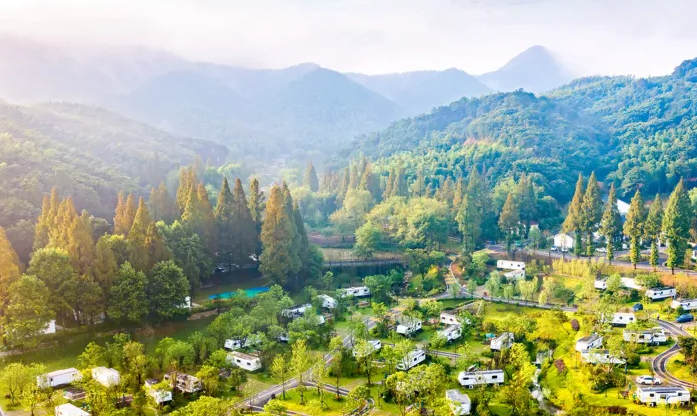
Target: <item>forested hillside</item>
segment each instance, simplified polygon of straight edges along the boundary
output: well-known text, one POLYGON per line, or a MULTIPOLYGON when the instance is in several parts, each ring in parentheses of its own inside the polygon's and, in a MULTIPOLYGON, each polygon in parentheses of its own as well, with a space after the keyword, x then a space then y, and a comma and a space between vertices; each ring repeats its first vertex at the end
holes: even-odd
POLYGON ((209 142, 179 138, 145 125, 97 108, 71 104, 49 104, 30 107, 16 106, 0 101, 0 191, 3 196, 0 206, 0 224, 5 228, 18 251, 26 253, 31 241, 33 225, 41 210, 42 197, 55 185, 65 194, 72 196, 78 210, 86 209, 96 216, 110 216, 119 190, 145 192, 145 186, 152 184, 158 185, 170 170, 182 164, 190 163, 198 155, 214 164, 223 162, 226 155, 226 147, 209 142))
POLYGON ((424 166, 427 176, 462 175, 473 166, 486 169, 488 179, 493 185, 508 177, 514 178, 523 173, 531 174, 534 181, 562 204, 570 200, 576 175, 580 172, 588 173, 594 170, 600 179, 615 182, 622 198, 641 188, 648 193, 665 192, 673 188, 682 176, 690 183, 697 179, 697 87, 697 60, 683 62, 670 76, 637 80, 629 77, 596 77, 577 80, 546 95, 538 97, 521 91, 495 94, 473 99, 465 98, 421 116, 396 122, 390 128, 358 140, 341 157, 362 153, 377 160, 376 168, 384 173, 393 165, 404 163, 408 177, 415 178, 418 166, 424 166))

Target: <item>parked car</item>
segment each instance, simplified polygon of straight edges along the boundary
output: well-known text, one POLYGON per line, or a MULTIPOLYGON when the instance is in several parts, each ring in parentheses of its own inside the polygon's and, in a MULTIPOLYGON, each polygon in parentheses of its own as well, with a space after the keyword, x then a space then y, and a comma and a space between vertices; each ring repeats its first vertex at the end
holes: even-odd
POLYGON ((650 376, 641 376, 637 377, 636 381, 638 384, 647 385, 658 385, 662 384, 662 381, 658 378, 650 376))
POLYGON ((552 246, 551 249, 551 251, 556 252, 558 251, 558 247, 556 246, 552 246))
POLYGON ((607 249, 604 247, 599 247, 594 250, 601 253, 607 253, 607 249))
POLYGON ((639 303, 637 303, 633 305, 633 311, 635 312, 643 310, 643 304, 639 303))
POLYGON ((694 319, 693 315, 688 313, 689 314, 684 314, 679 316, 676 320, 675 322, 678 323, 684 323, 693 321, 694 319))
POLYGON ((567 253, 569 252, 568 248, 561 248, 561 250, 559 250, 563 253, 567 253))

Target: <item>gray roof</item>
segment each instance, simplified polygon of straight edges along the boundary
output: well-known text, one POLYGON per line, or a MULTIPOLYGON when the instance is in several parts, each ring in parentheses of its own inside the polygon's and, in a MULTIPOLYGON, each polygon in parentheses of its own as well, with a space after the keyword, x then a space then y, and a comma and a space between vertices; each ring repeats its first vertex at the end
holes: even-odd
POLYGON ((471 375, 490 374, 499 374, 503 373, 503 370, 499 369, 497 370, 488 370, 472 372, 461 372, 465 375, 471 375))
POLYGON ((578 342, 584 342, 588 343, 596 340, 603 337, 597 334, 592 334, 578 340, 578 342))
POLYGON ((638 385, 637 389, 643 392, 663 393, 690 392, 686 388, 678 386, 673 386, 645 387, 638 385))
POLYGON ((450 399, 451 400, 456 401, 463 404, 467 404, 471 403, 470 399, 467 394, 463 393, 456 389, 451 389, 446 391, 446 397, 450 399))

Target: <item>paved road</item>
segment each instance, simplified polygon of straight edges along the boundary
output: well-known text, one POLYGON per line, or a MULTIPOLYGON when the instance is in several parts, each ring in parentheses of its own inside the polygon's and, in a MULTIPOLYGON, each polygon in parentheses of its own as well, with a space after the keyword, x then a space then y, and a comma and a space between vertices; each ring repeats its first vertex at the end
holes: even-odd
MULTIPOLYGON (((652 361, 652 367, 657 376, 663 379, 665 384, 670 385, 681 386, 691 390, 695 388, 695 384, 676 378, 667 371, 667 363, 669 359, 678 353, 680 349, 677 342, 672 347, 655 357, 652 361)), ((690 336, 690 334, 679 327, 679 326, 669 322, 661 320, 656 320, 657 323, 668 332, 675 336, 690 336)))

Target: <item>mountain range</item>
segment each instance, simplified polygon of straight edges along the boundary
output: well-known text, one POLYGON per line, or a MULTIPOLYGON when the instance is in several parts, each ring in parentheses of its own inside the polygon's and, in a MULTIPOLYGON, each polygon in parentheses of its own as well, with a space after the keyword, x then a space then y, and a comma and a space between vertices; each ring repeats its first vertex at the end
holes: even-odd
POLYGON ((262 160, 277 157, 312 158, 321 163, 322 158, 356 136, 378 130, 401 118, 421 114, 464 97, 476 97, 496 91, 509 91, 521 88, 537 93, 572 79, 560 63, 544 47, 533 47, 519 55, 499 70, 477 77, 457 69, 377 75, 337 72, 309 63, 278 70, 251 69, 208 63, 192 62, 166 52, 142 48, 71 49, 25 39, 3 38, 0 42, 0 97, 12 102, 33 103, 48 101, 66 101, 93 104, 115 111, 175 134, 215 141, 229 147, 231 158, 239 159, 251 155, 262 160))

